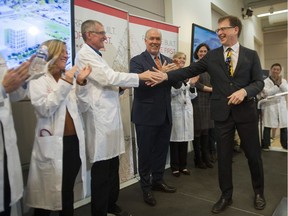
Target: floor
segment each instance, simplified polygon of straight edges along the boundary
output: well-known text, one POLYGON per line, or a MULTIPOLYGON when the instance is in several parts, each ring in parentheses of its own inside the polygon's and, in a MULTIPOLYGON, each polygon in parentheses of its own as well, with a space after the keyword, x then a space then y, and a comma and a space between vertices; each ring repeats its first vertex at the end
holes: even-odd
MULTIPOLYGON (((144 203, 143 201, 139 183, 134 184, 121 190, 118 204, 124 209, 128 211, 134 216, 205 216, 214 215, 211 211, 212 205, 218 200, 220 193, 218 186, 217 173, 217 162, 214 168, 210 169, 195 169, 192 162, 192 155, 189 153, 189 167, 191 170, 191 176, 181 176, 177 178, 173 176, 168 168, 165 173, 165 181, 170 185, 177 187, 177 192, 173 194, 167 194, 159 192, 154 193, 157 203, 156 207, 151 207, 144 203)), ((235 153, 233 165, 233 173, 234 187, 233 204, 219 215, 224 216, 287 216, 287 202, 283 201, 287 196, 287 152, 275 151, 263 151, 262 154, 265 176, 265 194, 267 205, 265 209, 261 211, 253 209, 253 194, 247 162, 244 153, 235 153), (276 208, 282 202, 283 209, 277 213, 276 208)), ((75 216, 90 216, 90 205, 88 204, 75 210, 75 216)))
MULTIPOLYGON (((218 186, 217 161, 214 165, 213 169, 196 169, 194 166, 192 153, 188 153, 188 167, 191 171, 191 176, 186 176, 182 175, 178 178, 171 175, 171 171, 167 168, 164 179, 168 184, 177 187, 177 192, 173 194, 167 194, 159 192, 153 192, 158 204, 153 208, 144 203, 139 183, 138 182, 122 189, 121 188, 118 204, 124 209, 128 211, 134 216, 207 216, 214 215, 211 211, 212 205, 218 200, 220 193, 218 186)), ((244 153, 235 153, 233 160, 233 175, 234 187, 233 204, 224 211, 220 216, 287 216, 287 152, 282 149, 279 141, 279 137, 276 136, 275 140, 271 144, 271 151, 262 151, 262 157, 264 166, 265 180, 265 194, 267 205, 265 209, 261 211, 253 209, 253 194, 247 162, 244 153), (283 207, 277 209, 278 206, 283 207)), ((75 216, 90 216, 90 204, 75 209, 75 216)), ((29 210, 24 216, 32 216, 32 210, 29 210)), ((55 216, 59 214, 54 213, 50 216, 55 216)))

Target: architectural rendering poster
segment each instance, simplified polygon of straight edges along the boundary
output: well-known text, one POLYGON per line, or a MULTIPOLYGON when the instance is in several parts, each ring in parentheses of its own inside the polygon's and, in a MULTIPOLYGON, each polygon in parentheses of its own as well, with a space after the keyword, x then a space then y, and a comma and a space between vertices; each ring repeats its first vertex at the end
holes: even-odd
POLYGON ((51 0, 47 1, 43 0, 24 0, 20 1, 4 0, 0 0, 0 53, 4 58, 9 68, 16 66, 30 58, 31 55, 35 53, 41 43, 49 39, 59 39, 66 42, 70 58, 68 60, 67 64, 71 64, 71 19, 70 8, 71 4, 70 0, 51 0))

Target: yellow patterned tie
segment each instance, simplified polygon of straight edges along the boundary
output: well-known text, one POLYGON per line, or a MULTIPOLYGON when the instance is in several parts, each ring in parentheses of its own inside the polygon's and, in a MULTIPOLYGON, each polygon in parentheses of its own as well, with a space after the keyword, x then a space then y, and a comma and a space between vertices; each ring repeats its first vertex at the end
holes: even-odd
POLYGON ((155 63, 158 69, 161 70, 162 69, 162 65, 160 59, 159 60, 158 55, 156 56, 155 56, 154 60, 155 58, 155 63))
POLYGON ((232 55, 232 50, 230 47, 226 49, 227 54, 225 62, 230 75, 231 76, 233 76, 234 73, 233 68, 232 57, 231 59, 232 55))

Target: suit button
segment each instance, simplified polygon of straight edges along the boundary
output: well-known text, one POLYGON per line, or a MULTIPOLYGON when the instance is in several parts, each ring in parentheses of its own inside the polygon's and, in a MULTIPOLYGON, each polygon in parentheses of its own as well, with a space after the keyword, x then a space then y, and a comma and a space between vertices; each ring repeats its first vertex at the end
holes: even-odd
POLYGON ((231 87, 232 85, 233 87, 233 83, 229 83, 231 87))

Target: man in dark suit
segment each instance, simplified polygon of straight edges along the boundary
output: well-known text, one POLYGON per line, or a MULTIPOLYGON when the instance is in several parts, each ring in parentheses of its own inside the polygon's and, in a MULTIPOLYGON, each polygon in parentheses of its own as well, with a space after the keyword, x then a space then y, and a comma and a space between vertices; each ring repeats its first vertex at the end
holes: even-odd
MULTIPOLYGON (((171 110, 171 85, 176 86, 176 83, 164 82, 154 87, 147 86, 145 83, 140 81, 140 86, 134 89, 134 97, 132 111, 132 121, 135 125, 137 137, 138 153, 138 161, 141 187, 143 192, 143 198, 146 203, 152 206, 156 206, 156 201, 151 190, 156 190, 171 193, 175 192, 176 188, 167 185, 163 180, 163 175, 165 168, 166 158, 170 141, 171 127, 172 123, 171 110)), ((130 62, 130 73, 140 73, 144 70, 153 70, 153 67, 157 68, 162 71, 166 72, 175 66, 170 58, 169 58, 159 53, 162 38, 161 33, 158 29, 149 29, 146 33, 145 37, 146 51, 137 56, 133 57, 130 62)))
POLYGON ((255 196, 254 201, 254 207, 259 210, 264 209, 266 202, 264 196, 264 179, 260 145, 258 131, 258 118, 256 104, 254 97, 262 90, 264 85, 260 62, 256 51, 244 47, 239 44, 238 40, 242 27, 241 21, 237 17, 231 16, 228 16, 218 19, 218 28, 216 31, 223 46, 211 51, 203 58, 199 61, 187 67, 168 73, 163 73, 163 80, 183 80, 187 78, 195 76, 206 71, 210 74, 213 90, 211 98, 211 118, 215 121, 215 125, 217 137, 218 165, 219 184, 222 194, 220 198, 212 208, 212 213, 221 213, 227 206, 232 204, 233 183, 232 182, 232 160, 235 129, 237 129, 241 142, 241 146, 244 151, 248 161, 255 196), (226 59, 230 48, 230 55, 226 59))

